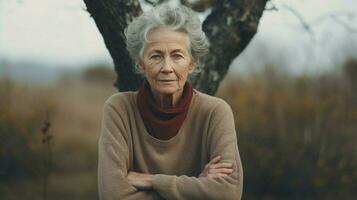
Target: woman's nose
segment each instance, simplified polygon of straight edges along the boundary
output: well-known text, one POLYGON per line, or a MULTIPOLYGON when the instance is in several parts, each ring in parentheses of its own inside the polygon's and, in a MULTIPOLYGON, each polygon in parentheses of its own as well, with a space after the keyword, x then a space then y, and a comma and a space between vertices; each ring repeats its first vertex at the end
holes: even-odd
POLYGON ((163 68, 162 66, 161 72, 166 73, 172 73, 173 71, 173 63, 171 59, 169 58, 165 58, 165 62, 163 64, 163 68))

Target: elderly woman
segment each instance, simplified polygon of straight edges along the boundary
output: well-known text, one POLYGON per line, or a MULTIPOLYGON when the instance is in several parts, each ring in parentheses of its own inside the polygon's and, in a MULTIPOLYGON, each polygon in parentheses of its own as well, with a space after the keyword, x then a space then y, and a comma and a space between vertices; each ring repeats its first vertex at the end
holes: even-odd
POLYGON ((194 72, 200 60, 208 48, 208 42, 201 28, 201 23, 192 10, 183 6, 173 8, 167 5, 161 5, 143 14, 134 20, 126 29, 127 47, 139 70, 146 78, 137 92, 123 92, 115 94, 106 101, 104 107, 101 134, 99 142, 99 157, 98 182, 100 199, 111 200, 147 200, 156 199, 179 200, 240 199, 242 194, 243 174, 238 148, 233 114, 231 109, 227 103, 221 99, 204 94, 192 88, 191 83, 187 81, 188 75, 194 72))

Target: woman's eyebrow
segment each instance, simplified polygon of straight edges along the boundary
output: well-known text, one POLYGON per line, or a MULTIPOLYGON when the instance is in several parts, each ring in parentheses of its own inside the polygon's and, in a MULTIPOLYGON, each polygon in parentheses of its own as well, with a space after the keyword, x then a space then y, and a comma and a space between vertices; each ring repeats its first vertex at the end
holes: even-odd
POLYGON ((156 53, 161 54, 162 52, 163 51, 156 49, 152 49, 154 50, 150 50, 149 53, 150 54, 156 53))
MULTIPOLYGON (((149 50, 149 54, 157 53, 162 54, 160 53, 164 52, 158 49, 151 49, 153 50, 149 50)), ((183 50, 181 49, 175 49, 170 52, 171 54, 174 53, 183 53, 183 50)))
POLYGON ((183 53, 182 49, 175 49, 170 53, 183 53))

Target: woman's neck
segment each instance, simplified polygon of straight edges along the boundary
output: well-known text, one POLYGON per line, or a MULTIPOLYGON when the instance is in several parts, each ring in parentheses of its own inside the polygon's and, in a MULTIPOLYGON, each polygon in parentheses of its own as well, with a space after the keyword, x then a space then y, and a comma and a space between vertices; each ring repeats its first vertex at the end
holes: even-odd
POLYGON ((177 104, 182 96, 182 90, 181 90, 177 92, 172 94, 160 94, 156 92, 153 92, 153 95, 156 102, 159 107, 163 109, 167 109, 174 108, 177 104))

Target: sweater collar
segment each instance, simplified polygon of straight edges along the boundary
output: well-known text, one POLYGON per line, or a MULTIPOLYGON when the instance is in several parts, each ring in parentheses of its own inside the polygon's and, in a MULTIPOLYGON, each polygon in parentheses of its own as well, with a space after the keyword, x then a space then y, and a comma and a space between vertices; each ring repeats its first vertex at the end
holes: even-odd
POLYGON ((149 134, 159 139, 169 139, 177 134, 183 122, 186 117, 190 103, 192 99, 193 93, 193 89, 191 83, 187 82, 185 83, 183 92, 181 98, 177 104, 175 108, 164 109, 158 106, 151 91, 151 88, 147 80, 145 80, 139 89, 137 97, 138 107, 139 111, 144 123, 147 130, 149 134))

